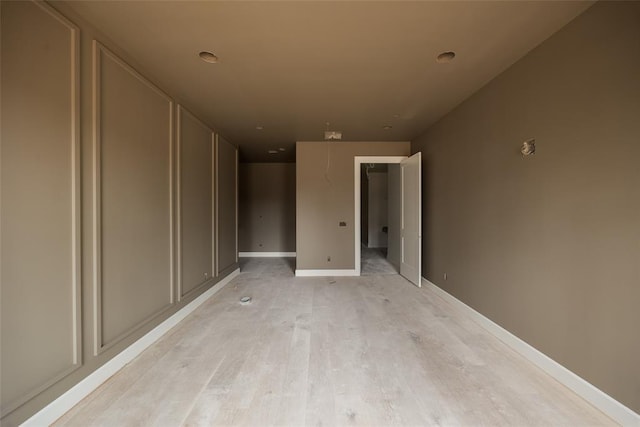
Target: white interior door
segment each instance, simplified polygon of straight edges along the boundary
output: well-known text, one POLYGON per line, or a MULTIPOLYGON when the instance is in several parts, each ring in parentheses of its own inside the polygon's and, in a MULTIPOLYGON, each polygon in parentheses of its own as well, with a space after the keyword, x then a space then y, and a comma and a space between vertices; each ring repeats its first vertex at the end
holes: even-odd
POLYGON ((421 179, 421 153, 419 152, 401 162, 401 184, 402 188, 401 193, 402 197, 401 232, 401 255, 400 274, 420 288, 421 286, 421 179))

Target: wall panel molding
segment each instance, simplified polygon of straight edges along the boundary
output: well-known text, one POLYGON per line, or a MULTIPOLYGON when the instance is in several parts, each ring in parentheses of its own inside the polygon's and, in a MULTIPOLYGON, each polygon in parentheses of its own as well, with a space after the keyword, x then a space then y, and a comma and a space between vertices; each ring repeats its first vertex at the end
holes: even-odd
POLYGON ((93 302, 93 355, 98 355, 133 333, 167 312, 175 304, 174 291, 174 262, 175 258, 174 239, 174 214, 175 210, 174 171, 175 160, 173 127, 174 115, 174 102, 169 96, 139 73, 98 41, 93 39, 92 49, 93 75, 92 83, 93 121, 93 235, 93 302), (101 69, 105 60, 111 61, 152 92, 167 103, 168 143, 168 186, 167 190, 169 206, 166 206, 168 217, 167 225, 168 241, 168 297, 166 303, 145 317, 105 342, 104 334, 103 289, 104 240, 103 230, 104 226, 103 179, 104 174, 103 165, 103 125, 102 121, 103 99, 103 78, 101 69))
POLYGON ((238 151, 236 147, 218 135, 216 139, 215 153, 216 161, 216 216, 216 275, 223 275, 235 266, 238 262, 238 151), (233 194, 229 194, 229 183, 233 184, 233 194), (228 228, 233 228, 233 234, 227 233, 228 228), (229 247, 232 247, 233 255, 229 256, 229 247), (229 206, 235 211, 229 214, 229 206), (225 181, 221 185, 221 176, 225 181), (226 250, 223 257, 222 250, 226 250), (228 170, 232 166, 233 170, 228 170), (225 209, 221 209, 224 204, 225 209))
MULTIPOLYGON (((69 166, 68 170, 69 186, 68 190, 69 200, 69 245, 69 264, 68 268, 70 279, 68 284, 70 289, 71 323, 69 330, 71 334, 70 362, 67 367, 50 373, 36 386, 31 388, 22 395, 2 404, 0 415, 3 417, 78 369, 82 366, 81 311, 80 297, 81 293, 81 195, 80 178, 81 171, 80 160, 80 128, 79 65, 80 31, 78 27, 45 3, 41 2, 30 2, 12 5, 15 7, 28 8, 34 7, 63 28, 68 34, 69 38, 67 43, 69 73, 68 77, 69 87, 69 117, 68 128, 69 134, 67 159, 69 166)), ((32 51, 29 46, 21 46, 27 51, 27 55, 31 55, 32 51)), ((7 146, 8 141, 3 141, 3 152, 7 146)), ((53 43, 52 39, 48 38, 46 43, 53 43)), ((4 298, 8 297, 3 290, 4 298)), ((9 181, 10 185, 16 184, 9 181)), ((3 69, 3 73, 8 70, 3 69)))
POLYGON ((241 272, 237 269, 230 273, 220 281, 187 304, 174 314, 158 325, 74 386, 23 423, 22 427, 38 427, 52 424, 67 412, 89 395, 101 385, 161 338, 198 308, 206 302, 234 279, 241 272))
POLYGON ((219 137, 217 133, 215 133, 213 138, 214 148, 214 171, 213 175, 215 176, 214 189, 215 208, 214 213, 215 232, 214 237, 214 269, 216 276, 220 276, 219 246, 219 199, 219 169, 218 165, 219 153, 219 137))
POLYGON ((176 118, 177 139, 176 148, 176 236, 176 266, 177 300, 180 301, 198 292, 212 283, 212 280, 215 276, 215 249, 214 245, 215 237, 214 224, 215 178, 215 138, 213 130, 206 124, 182 105, 178 103, 176 118), (210 181, 211 189, 211 256, 211 262, 210 267, 211 275, 203 280, 192 288, 185 291, 183 272, 183 265, 184 247, 183 242, 184 236, 182 223, 183 219, 183 193, 182 189, 183 181, 183 160, 182 152, 184 144, 183 137, 183 115, 205 131, 210 134, 209 141, 211 145, 211 156, 210 163, 212 180, 210 181))
POLYGON ((212 156, 211 163, 212 171, 211 182, 213 194, 212 195, 212 216, 211 220, 212 232, 212 271, 215 277, 218 275, 218 236, 219 232, 217 219, 218 199, 218 186, 217 169, 218 171, 217 163, 218 159, 217 146, 217 133, 214 131, 211 136, 212 150, 212 156))

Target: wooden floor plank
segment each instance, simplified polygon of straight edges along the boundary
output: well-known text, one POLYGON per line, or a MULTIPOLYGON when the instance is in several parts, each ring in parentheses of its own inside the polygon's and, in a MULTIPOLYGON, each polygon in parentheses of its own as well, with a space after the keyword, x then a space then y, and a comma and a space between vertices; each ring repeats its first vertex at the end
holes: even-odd
POLYGON ((616 425, 611 420, 502 343, 432 291, 417 288, 398 275, 385 274, 337 278, 294 278, 290 260, 260 258, 243 260, 241 275, 59 420, 55 426, 200 426, 229 425, 259 426, 282 425, 335 426, 452 425, 568 425, 616 425), (249 305, 240 304, 239 299, 245 295, 253 297, 249 305))

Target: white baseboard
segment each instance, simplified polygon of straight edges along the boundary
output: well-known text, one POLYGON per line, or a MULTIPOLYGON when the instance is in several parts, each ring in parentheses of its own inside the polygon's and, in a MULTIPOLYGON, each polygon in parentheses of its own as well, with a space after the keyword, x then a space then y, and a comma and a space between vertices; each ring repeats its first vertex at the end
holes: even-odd
POLYGON ((478 324, 530 361, 608 416, 623 426, 640 426, 640 415, 555 361, 464 303, 423 277, 423 281, 427 284, 429 288, 446 301, 463 311, 478 324))
POLYGON ((339 276, 359 276, 357 270, 353 269, 336 269, 332 270, 326 269, 321 270, 295 270, 295 276, 300 277, 316 277, 339 276))
POLYGON ((296 252, 239 252, 238 256, 241 257, 296 257, 296 252))
POLYGON ((184 307, 108 361, 66 392, 24 422, 22 426, 32 427, 50 425, 97 388, 165 334, 238 275, 240 270, 236 269, 222 280, 196 298, 184 307))

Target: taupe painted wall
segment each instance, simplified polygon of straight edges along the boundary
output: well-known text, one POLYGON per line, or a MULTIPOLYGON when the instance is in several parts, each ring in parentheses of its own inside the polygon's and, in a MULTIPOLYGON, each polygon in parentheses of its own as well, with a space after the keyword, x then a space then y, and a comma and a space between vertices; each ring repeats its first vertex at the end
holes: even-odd
POLYGON ((178 107, 179 186, 181 207, 179 220, 181 237, 180 246, 181 252, 179 261, 179 299, 183 297, 203 284, 213 276, 215 259, 214 235, 214 143, 215 135, 209 127, 184 108, 178 107))
POLYGON ((97 222, 97 248, 95 268, 100 269, 94 286, 98 295, 98 335, 95 340, 96 351, 101 351, 173 304, 173 276, 172 272, 173 230, 172 215, 173 205, 171 164, 174 157, 174 138, 172 130, 174 104, 171 99, 106 49, 96 44, 93 50, 98 75, 94 87, 97 99, 94 110, 97 118, 96 135, 94 142, 98 166, 95 170, 97 222))
POLYGON ((634 410, 640 413, 640 334, 640 148, 640 2, 599 2, 438 122, 412 144, 412 152, 423 151, 423 270, 427 278, 634 410), (536 137, 537 153, 525 159, 518 153, 522 141, 536 137))
POLYGON ((354 156, 404 156, 410 153, 410 143, 406 142, 296 142, 296 235, 297 269, 355 269, 354 252, 354 156), (341 221, 346 222, 346 227, 338 226, 341 221))
MULTIPOLYGON (((212 205, 214 200, 212 174, 218 169, 225 178, 218 186, 225 196, 219 203, 220 210, 234 214, 219 218, 221 228, 235 236, 236 184, 236 171, 236 148, 226 143, 224 165, 213 165, 210 129, 177 107, 176 99, 165 93, 135 66, 135 60, 60 4, 55 4, 74 24, 45 3, 1 2, 2 35, 1 218, 1 335, 0 396, 3 426, 18 425, 207 289, 238 265, 230 261, 224 274, 211 278, 213 255, 212 205), (181 118, 181 131, 177 133, 178 114, 181 118), (207 272, 210 280, 201 279, 207 272)), ((236 252, 227 239, 218 242, 225 254, 236 252)))
POLYGON ((237 211, 238 201, 237 196, 238 164, 238 150, 226 140, 219 136, 217 143, 217 150, 216 155, 218 168, 217 169, 218 196, 217 209, 218 226, 217 269, 219 273, 224 273, 236 268, 238 258, 237 211))
POLYGON ((74 93, 77 85, 76 44, 79 36, 77 28, 69 22, 61 21, 47 9, 30 3, 1 2, 2 54, 1 93, 1 208, 0 215, 1 253, 1 342, 0 389, 3 414, 15 408, 44 385, 78 367, 80 352, 77 342, 80 330, 79 317, 79 214, 79 146, 77 98, 74 93), (47 73, 42 73, 42 63, 47 63, 47 73))
POLYGON ((296 167, 295 163, 241 163, 239 167, 239 252, 295 252, 295 223, 296 167))

